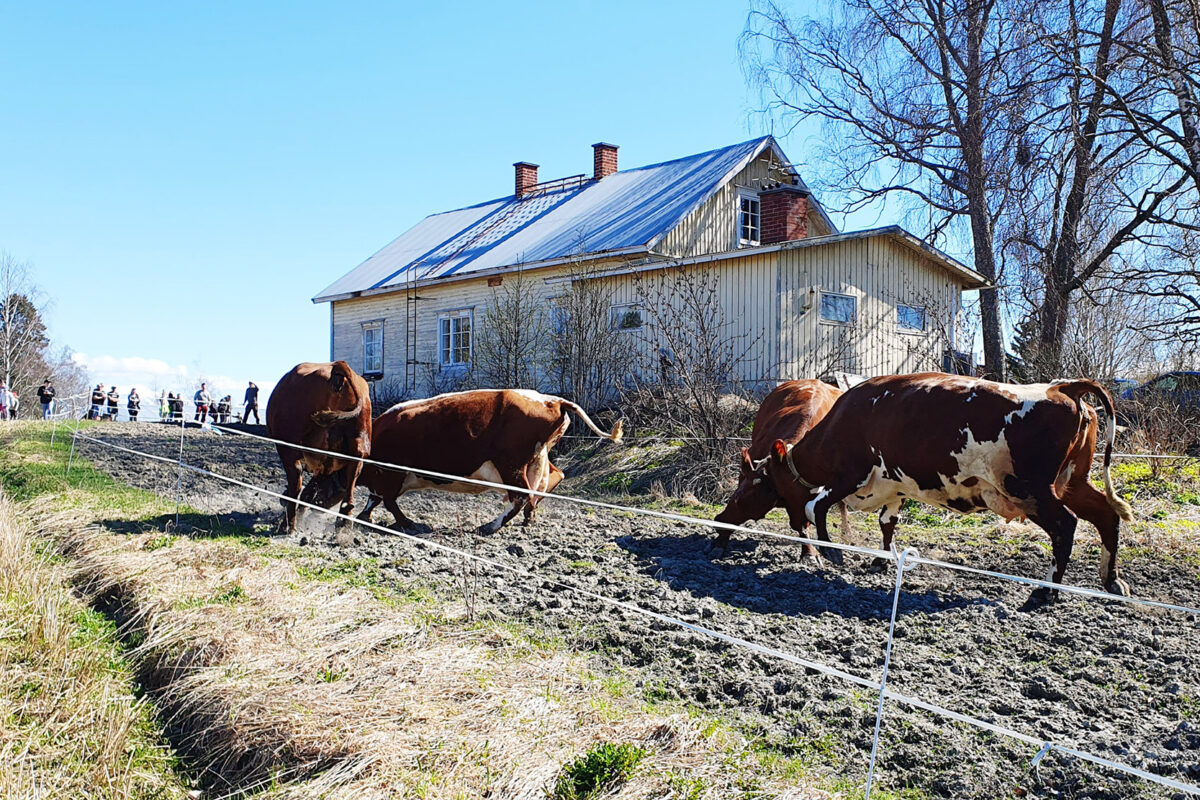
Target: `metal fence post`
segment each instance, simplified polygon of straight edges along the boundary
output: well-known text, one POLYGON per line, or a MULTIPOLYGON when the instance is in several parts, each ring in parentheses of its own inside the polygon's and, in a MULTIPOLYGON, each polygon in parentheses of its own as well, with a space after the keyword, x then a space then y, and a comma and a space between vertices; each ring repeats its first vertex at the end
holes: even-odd
POLYGON ((73 433, 66 474, 69 477, 73 461, 73 456, 76 449, 76 446, 79 429, 83 418, 77 418, 73 433))
POLYGON ((184 446, 184 435, 186 428, 186 420, 182 415, 180 421, 181 427, 178 463, 177 488, 177 502, 175 518, 175 528, 178 532, 180 521, 180 511, 182 499, 183 452, 184 446))
MULTIPOLYGON (((906 569, 905 562, 910 555, 917 555, 917 549, 909 547, 896 557, 896 578, 889 630, 885 651, 885 657, 880 682, 880 691, 867 779, 864 794, 864 800, 870 800, 873 777, 879 745, 887 682, 897 617, 898 607, 903 575, 906 569)), ((891 552, 896 553, 894 544, 891 552)))

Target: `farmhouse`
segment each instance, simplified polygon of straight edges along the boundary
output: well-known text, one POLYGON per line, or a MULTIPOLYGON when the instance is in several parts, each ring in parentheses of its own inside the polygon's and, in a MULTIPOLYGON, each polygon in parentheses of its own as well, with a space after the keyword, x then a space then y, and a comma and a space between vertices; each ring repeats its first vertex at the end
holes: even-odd
POLYGON ((669 343, 711 336, 733 366, 729 380, 770 383, 793 378, 821 377, 836 369, 872 375, 944 368, 955 349, 962 291, 985 285, 982 276, 897 226, 839 232, 773 137, 768 136, 659 164, 619 171, 615 144, 594 144, 592 174, 539 182, 535 163, 515 163, 515 191, 509 196, 427 217, 319 293, 314 302, 331 304, 331 358, 346 360, 371 380, 382 380, 397 394, 423 396, 466 383, 476 365, 489 326, 533 324, 544 316, 543 347, 513 357, 533 359, 530 382, 554 390, 555 340, 571 336, 571 330, 601 328, 634 342, 631 368, 653 375, 676 357, 669 343), (568 298, 586 285, 596 309, 594 320, 583 320, 568 298), (520 320, 500 320, 497 308, 519 309, 520 320), (514 301, 514 286, 525 296, 514 301))

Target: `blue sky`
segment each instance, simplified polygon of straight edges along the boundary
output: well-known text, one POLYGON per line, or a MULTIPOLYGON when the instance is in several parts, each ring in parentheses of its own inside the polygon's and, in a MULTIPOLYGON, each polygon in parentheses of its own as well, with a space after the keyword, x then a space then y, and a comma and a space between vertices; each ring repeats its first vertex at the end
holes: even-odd
MULTIPOLYGON (((47 317, 54 340, 86 355, 94 381, 189 390, 199 374, 237 397, 248 378, 267 386, 297 361, 329 358, 328 305, 312 305, 309 298, 426 215, 512 193, 512 162, 538 162, 542 180, 590 171, 592 142, 618 143, 622 167, 672 159, 771 132, 740 69, 736 47, 748 7, 739 2, 561 2, 557 3, 150 4, 0 3, 0 248, 29 263, 52 302, 47 317)), ((804 161, 806 128, 781 139, 793 160, 804 161)))

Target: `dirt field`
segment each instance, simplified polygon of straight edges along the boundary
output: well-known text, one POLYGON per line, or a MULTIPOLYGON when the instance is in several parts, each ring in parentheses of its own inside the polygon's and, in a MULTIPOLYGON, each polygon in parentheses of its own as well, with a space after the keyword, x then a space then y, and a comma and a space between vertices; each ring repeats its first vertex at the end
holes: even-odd
MULTIPOLYGON (((581 596, 556 584, 576 586, 877 680, 882 663, 894 574, 868 572, 865 556, 847 555, 845 566, 799 564, 797 544, 737 537, 727 558, 709 559, 710 532, 700 526, 580 507, 563 500, 547 501, 529 529, 514 525, 487 539, 468 533, 502 508, 496 495, 469 499, 427 492, 400 501, 407 514, 430 527, 425 537, 543 576, 541 582, 493 568, 471 569, 463 559, 412 541, 361 528, 337 532, 310 512, 295 539, 351 557, 376 559, 398 584, 426 584, 437 591, 463 593, 483 610, 539 625, 639 687, 648 701, 704 707, 834 778, 863 781, 874 721, 874 694, 581 596)), ((1029 587, 923 566, 906 575, 889 684, 895 690, 1029 734, 1193 784, 1200 784, 1200 618, 1072 596, 1026 612, 1029 587)), ((1051 753, 1036 772, 1028 765, 1037 748, 944 721, 923 711, 888 704, 877 777, 883 786, 918 797, 994 798, 1011 796, 1093 798, 1173 797, 1171 791, 1051 753)), ((1184 503, 1134 524, 1121 553, 1122 570, 1137 596, 1200 607, 1200 508, 1184 503)), ((1018 575, 1041 578, 1050 562, 1046 535, 1030 525, 1000 525, 992 516, 960 518, 952 527, 927 514, 923 524, 903 524, 896 541, 928 556, 1018 575)), ((273 447, 259 441, 187 430, 186 462, 280 492, 284 482, 273 447)), ((183 502, 268 533, 281 513, 276 499, 185 471, 183 502)), ((122 481, 172 497, 176 489, 177 469, 81 441, 80 452, 122 481)), ((115 425, 93 428, 97 437, 173 458, 178 454, 179 432, 154 425, 115 425)), ((1081 525, 1067 581, 1097 588, 1098 540, 1090 526, 1081 525)), ((853 542, 877 546, 877 532, 867 517, 857 517, 853 542)), ((759 524, 783 532, 781 520, 759 524)), ((111 527, 129 529, 128 521, 111 520, 111 527)), ((375 521, 392 522, 381 508, 375 521)), ((568 495, 577 477, 559 488, 568 495)))

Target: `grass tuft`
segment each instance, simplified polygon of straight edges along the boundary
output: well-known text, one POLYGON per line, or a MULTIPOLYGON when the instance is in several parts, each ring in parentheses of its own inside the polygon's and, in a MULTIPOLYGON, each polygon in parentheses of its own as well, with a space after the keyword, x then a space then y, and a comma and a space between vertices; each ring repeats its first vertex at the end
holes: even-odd
POLYGON ((605 742, 596 745, 570 763, 564 766, 558 777, 552 795, 553 800, 589 800, 630 780, 637 766, 646 755, 646 749, 631 743, 616 744, 605 742))

